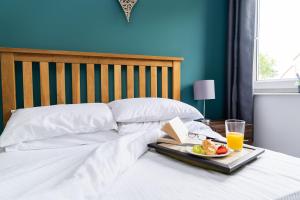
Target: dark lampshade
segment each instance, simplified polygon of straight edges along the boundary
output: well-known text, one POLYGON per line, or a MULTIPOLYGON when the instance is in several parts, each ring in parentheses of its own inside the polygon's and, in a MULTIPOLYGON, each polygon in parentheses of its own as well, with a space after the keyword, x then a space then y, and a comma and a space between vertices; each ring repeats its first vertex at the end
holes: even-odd
POLYGON ((215 99, 215 91, 214 80, 199 80, 194 83, 194 100, 200 100, 215 99))

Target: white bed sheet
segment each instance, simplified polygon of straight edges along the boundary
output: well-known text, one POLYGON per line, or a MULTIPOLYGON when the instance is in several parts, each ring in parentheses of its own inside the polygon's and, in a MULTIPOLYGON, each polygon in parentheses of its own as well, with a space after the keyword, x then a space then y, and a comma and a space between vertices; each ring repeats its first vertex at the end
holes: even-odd
POLYGON ((43 191, 44 189, 51 188, 59 184, 72 175, 84 162, 87 158, 99 145, 84 145, 60 149, 51 149, 27 151, 18 151, 3 153, 0 154, 0 200, 12 200, 17 199, 28 193, 33 193, 36 191, 43 191))
MULTIPOLYGON (((151 129, 129 133, 109 135, 105 136, 101 133, 101 139, 94 143, 89 142, 85 145, 77 140, 74 141, 79 146, 74 146, 72 140, 65 138, 69 147, 52 149, 33 150, 8 152, 0 154, 0 200, 28 200, 47 199, 69 200, 104 199, 108 200, 119 199, 146 199, 162 199, 241 199, 300 199, 300 159, 270 151, 265 152, 262 157, 231 176, 190 166, 153 152, 145 152, 147 143, 155 141, 161 133, 157 127, 152 125, 151 129)), ((45 141, 45 147, 53 147, 49 141, 45 141)), ((92 137, 97 137, 97 133, 86 140, 90 141, 92 137)), ((41 147, 44 142, 40 141, 37 146, 41 147)), ((206 130, 207 134, 216 134, 206 130)), ((194 124, 190 127, 198 126, 200 124, 194 124)))
POLYGON ((271 151, 266 151, 259 159, 243 168, 232 175, 227 175, 212 171, 206 170, 183 163, 153 152, 148 152, 142 157, 125 173, 110 187, 103 199, 108 200, 122 200, 126 199, 135 200, 166 200, 170 199, 177 200, 197 200, 201 199, 210 200, 214 200, 218 199, 227 200, 237 199, 242 200, 261 200, 268 199, 293 200, 300 199, 300 159, 271 151))
POLYGON ((39 140, 21 143, 17 145, 8 146, 5 150, 7 152, 0 153, 0 199, 3 200, 25 199, 24 196, 41 191, 46 191, 49 189, 61 184, 65 180, 73 176, 76 172, 93 153, 98 149, 101 144, 119 139, 120 135, 115 131, 98 131, 100 132, 87 133, 75 135, 67 135, 51 138, 44 140, 39 140))
POLYGON ((39 140, 30 141, 8 146, 4 148, 6 152, 17 151, 28 151, 32 150, 51 149, 56 149, 70 147, 74 147, 84 145, 97 144, 101 143, 119 138, 120 136, 117 131, 113 130, 109 130, 111 131, 102 131, 72 135, 65 135, 39 140))
MULTIPOLYGON (((73 200, 100 199, 106 189, 116 178, 130 167, 147 149, 147 144, 156 140, 158 133, 154 132, 147 134, 144 132, 136 132, 123 136, 116 134, 112 137, 107 135, 106 139, 103 137, 95 143, 91 145, 89 137, 88 144, 75 146, 65 137, 66 141, 70 146, 63 148, 49 149, 49 141, 45 140, 46 149, 4 152, 0 154, 0 200, 51 200, 55 199, 62 200, 73 200)), ((103 136, 103 133, 99 133, 98 137, 103 136)), ((43 141, 39 141, 40 148, 43 141)), ((74 140, 75 144, 79 141, 74 140)), ((97 133, 93 136, 97 137, 97 133)))

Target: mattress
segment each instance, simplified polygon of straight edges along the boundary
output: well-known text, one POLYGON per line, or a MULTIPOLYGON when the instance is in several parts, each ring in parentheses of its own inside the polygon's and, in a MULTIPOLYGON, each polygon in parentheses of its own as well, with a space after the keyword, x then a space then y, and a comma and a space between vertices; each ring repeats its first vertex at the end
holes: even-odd
POLYGON ((148 152, 142 157, 125 173, 113 184, 107 192, 104 199, 109 200, 114 200, 129 199, 134 200, 142 199, 146 200, 157 199, 186 199, 191 200, 208 199, 222 199, 226 200, 239 199, 247 200, 260 199, 300 199, 300 160, 293 157, 271 151, 266 151, 259 159, 251 163, 230 176, 213 171, 206 170, 183 163, 153 152, 148 152))
POLYGON ((0 154, 0 200, 27 200, 48 199, 71 200, 102 199, 109 200, 128 199, 132 200, 139 199, 151 200, 156 199, 162 200, 173 199, 247 199, 300 199, 300 159, 268 150, 257 160, 244 167, 231 175, 227 175, 191 166, 154 152, 147 151, 147 144, 156 140, 161 133, 155 131, 153 128, 131 133, 127 131, 122 134, 101 134, 87 135, 86 142, 82 142, 82 138, 77 138, 81 141, 70 142, 68 138, 60 139, 60 145, 53 145, 51 140, 34 144, 35 150, 14 151, 0 154), (62 144, 69 144, 62 148, 62 144))

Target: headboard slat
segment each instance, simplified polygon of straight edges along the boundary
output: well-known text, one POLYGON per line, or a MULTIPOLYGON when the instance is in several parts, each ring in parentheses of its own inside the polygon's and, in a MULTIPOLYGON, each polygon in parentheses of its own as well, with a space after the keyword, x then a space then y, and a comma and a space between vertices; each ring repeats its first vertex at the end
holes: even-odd
POLYGON ((46 106, 50 105, 50 94, 49 77, 49 63, 45 62, 41 62, 40 65, 40 81, 41 99, 41 104, 42 106, 46 106))
POLYGON ((30 62, 23 62, 23 89, 24 103, 24 107, 27 108, 32 107, 34 106, 33 97, 33 88, 32 71, 32 63, 30 62))
POLYGON ((87 79, 87 102, 90 103, 94 103, 95 101, 95 76, 94 69, 95 65, 93 64, 87 64, 86 69, 87 67, 87 75, 86 73, 87 79))
POLYGON ((13 53, 5 53, 1 54, 1 69, 2 89, 2 95, 3 113, 3 117, 4 123, 6 123, 10 117, 11 111, 12 110, 16 109, 16 98, 15 77, 15 70, 14 57, 13 53))
POLYGON ((157 67, 155 66, 151 66, 150 72, 151 74, 151 80, 150 78, 151 84, 151 97, 157 97, 157 67))
POLYGON ((72 64, 72 102, 73 104, 77 104, 81 102, 80 89, 80 64, 74 63, 76 64, 72 64))
POLYGON ((164 66, 162 68, 162 97, 164 98, 168 98, 168 68, 164 66))
POLYGON ((139 97, 146 97, 146 76, 145 71, 146 73, 145 66, 139 66, 139 97))
POLYGON ((172 91, 173 95, 173 99, 180 100, 180 80, 181 82, 180 77, 180 62, 178 61, 174 61, 173 64, 173 73, 172 80, 173 78, 172 82, 173 86, 172 91))
POLYGON ((57 88, 57 104, 65 104, 66 100, 65 93, 65 64, 63 63, 56 63, 56 72, 57 88))
POLYGON ((101 98, 102 102, 106 103, 109 102, 109 88, 108 71, 108 65, 106 64, 101 64, 101 98))
POLYGON ((127 66, 127 98, 133 98, 134 96, 134 66, 130 65, 131 66, 127 66))
POLYGON ((0 48, 2 87, 3 109, 4 123, 6 123, 11 114, 10 111, 16 109, 16 101, 20 105, 20 99, 16 99, 16 90, 23 86, 24 107, 33 107, 38 102, 34 102, 37 91, 33 89, 35 84, 40 84, 40 97, 42 106, 50 105, 50 82, 55 76, 56 80, 56 91, 52 91, 55 87, 51 83, 51 93, 56 92, 57 104, 62 104, 66 103, 66 98, 72 95, 72 103, 81 103, 81 92, 87 91, 87 102, 96 102, 96 93, 95 89, 99 87, 95 84, 100 82, 100 101, 106 103, 115 99, 120 99, 125 96, 128 98, 137 97, 144 97, 148 96, 155 97, 160 96, 157 91, 161 91, 161 96, 167 98, 180 99, 180 66, 183 58, 177 57, 154 56, 119 54, 96 53, 88 52, 64 51, 41 50, 13 48, 0 48), (16 88, 15 62, 22 62, 23 72, 23 84, 18 84, 16 88), (135 95, 135 85, 138 79, 138 95, 135 95), (86 83, 80 83, 80 77, 86 78, 86 83), (84 70, 80 68, 86 65, 86 74, 83 75, 84 70), (33 67, 33 63, 39 63, 39 68, 33 67), (122 89, 122 78, 127 84, 123 86, 124 92, 122 89), (138 78, 136 78, 135 68, 138 68, 138 78), (100 65, 100 76, 95 72, 99 73, 97 65, 100 65), (40 83, 33 83, 33 80, 40 80, 40 83), (172 85, 170 85, 169 75, 172 79, 172 85), (113 90, 114 96, 108 93, 113 90), (71 64, 71 71, 69 72, 69 64, 71 64), (52 73, 55 67, 56 65, 56 72, 52 73), (168 94, 172 90, 172 97, 168 94), (72 82, 70 87, 69 81, 72 82), (39 70, 39 74, 35 73, 39 70), (113 83, 110 87, 109 83, 113 83), (72 91, 71 95, 68 91, 72 91))
POLYGON ((121 72, 121 65, 114 65, 114 98, 117 100, 122 98, 122 89, 121 72))

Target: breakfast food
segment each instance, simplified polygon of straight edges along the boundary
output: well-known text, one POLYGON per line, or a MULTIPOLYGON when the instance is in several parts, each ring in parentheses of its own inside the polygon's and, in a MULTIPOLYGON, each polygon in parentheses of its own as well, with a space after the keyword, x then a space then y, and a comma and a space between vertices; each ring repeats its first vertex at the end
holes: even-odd
POLYGON ((216 154, 226 154, 228 152, 227 148, 223 145, 222 145, 218 147, 216 151, 216 154))
POLYGON ((202 145, 195 145, 193 146, 192 151, 197 154, 210 155, 219 155, 226 154, 228 151, 227 147, 223 145, 218 146, 212 141, 208 139, 207 139, 202 142, 202 145))
POLYGON ((203 141, 202 144, 203 149, 206 155, 213 155, 215 154, 217 149, 216 146, 213 141, 207 139, 203 141))
POLYGON ((204 149, 203 151, 202 145, 194 145, 192 150, 194 150, 192 151, 198 154, 205 154, 204 149))

